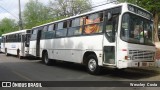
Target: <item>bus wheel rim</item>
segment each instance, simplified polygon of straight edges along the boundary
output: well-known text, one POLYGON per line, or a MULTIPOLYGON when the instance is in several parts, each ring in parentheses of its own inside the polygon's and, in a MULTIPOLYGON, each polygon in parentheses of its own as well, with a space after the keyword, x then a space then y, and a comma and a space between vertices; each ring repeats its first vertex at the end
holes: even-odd
POLYGON ((97 65, 95 59, 90 59, 88 63, 88 67, 90 71, 94 71, 96 69, 97 65))

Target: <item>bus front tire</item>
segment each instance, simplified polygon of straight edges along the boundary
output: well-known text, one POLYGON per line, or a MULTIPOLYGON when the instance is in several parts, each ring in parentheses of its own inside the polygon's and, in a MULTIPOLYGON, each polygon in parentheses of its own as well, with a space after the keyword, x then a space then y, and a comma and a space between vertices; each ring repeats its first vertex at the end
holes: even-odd
POLYGON ((52 64, 51 59, 48 58, 48 53, 46 51, 43 55, 42 59, 45 64, 47 65, 51 65, 52 64))
POLYGON ((101 74, 100 73, 100 66, 98 65, 98 61, 96 56, 94 55, 89 55, 87 59, 88 60, 87 63, 87 70, 90 74, 95 75, 101 74))

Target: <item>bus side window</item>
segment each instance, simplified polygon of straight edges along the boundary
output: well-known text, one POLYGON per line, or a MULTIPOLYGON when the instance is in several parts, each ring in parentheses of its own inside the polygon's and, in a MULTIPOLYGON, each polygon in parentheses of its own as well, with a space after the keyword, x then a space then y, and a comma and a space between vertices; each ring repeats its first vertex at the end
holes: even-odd
POLYGON ((41 39, 45 39, 46 37, 46 33, 48 28, 47 24, 46 26, 42 27, 41 38, 41 39))
POLYGON ((101 12, 99 13, 97 13, 86 16, 85 21, 85 25, 84 34, 91 34, 98 33, 102 32, 102 27, 103 17, 103 13, 101 12))
POLYGON ((68 36, 72 36, 79 35, 82 33, 82 30, 83 18, 74 18, 76 19, 69 20, 69 27, 68 32, 68 36))
POLYGON ((55 37, 55 29, 56 25, 55 27, 56 24, 50 24, 48 27, 48 31, 46 33, 46 39, 51 39, 55 37))
MULTIPOLYGON (((107 21, 105 25, 106 27, 106 32, 105 30, 107 38, 109 41, 110 42, 115 42, 115 38, 116 32, 118 28, 118 16, 117 15, 113 15, 111 19, 107 21)), ((123 31, 122 33, 124 34, 126 32, 123 31)))
POLYGON ((31 39, 32 40, 36 40, 37 36, 37 34, 38 28, 36 28, 32 30, 31 39))
POLYGON ((6 42, 8 42, 8 36, 6 34, 6 42))
POLYGON ((67 33, 67 28, 68 24, 67 26, 67 21, 63 21, 65 22, 59 22, 57 28, 56 33, 56 37, 65 37, 67 33))

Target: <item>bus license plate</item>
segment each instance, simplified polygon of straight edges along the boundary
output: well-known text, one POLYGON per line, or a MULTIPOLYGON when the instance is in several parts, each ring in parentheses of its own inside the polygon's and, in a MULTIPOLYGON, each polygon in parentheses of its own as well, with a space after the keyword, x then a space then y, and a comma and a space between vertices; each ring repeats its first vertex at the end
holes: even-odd
POLYGON ((142 66, 145 67, 147 66, 147 62, 142 62, 142 66))

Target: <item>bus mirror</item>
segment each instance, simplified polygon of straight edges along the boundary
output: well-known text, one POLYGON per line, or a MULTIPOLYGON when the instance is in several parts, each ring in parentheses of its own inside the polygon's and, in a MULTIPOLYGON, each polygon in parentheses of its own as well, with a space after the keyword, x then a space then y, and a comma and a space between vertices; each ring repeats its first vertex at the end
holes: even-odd
POLYGON ((109 11, 108 13, 107 17, 108 15, 108 19, 109 21, 112 17, 112 15, 109 11))

